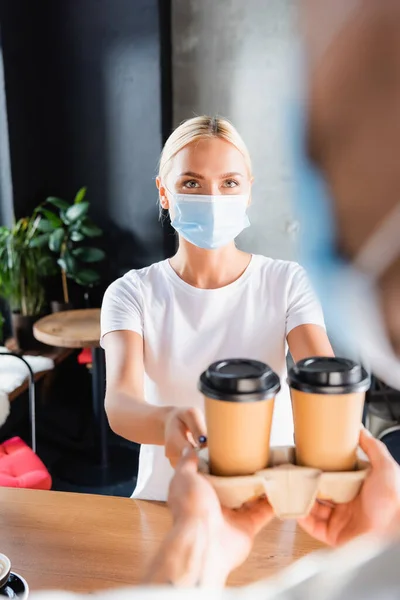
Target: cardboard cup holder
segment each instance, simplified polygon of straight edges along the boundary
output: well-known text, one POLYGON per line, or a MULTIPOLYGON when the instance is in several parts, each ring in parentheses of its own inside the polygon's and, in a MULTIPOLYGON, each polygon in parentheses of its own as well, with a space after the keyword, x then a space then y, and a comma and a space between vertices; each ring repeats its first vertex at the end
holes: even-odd
POLYGON ((210 482, 215 490, 222 505, 228 508, 238 508, 246 502, 253 500, 261 496, 266 495, 277 517, 281 519, 295 519, 307 516, 311 509, 316 499, 326 500, 335 503, 347 503, 357 496, 368 473, 370 464, 363 452, 358 450, 356 470, 345 472, 324 472, 318 469, 299 466, 295 465, 295 446, 283 446, 270 448, 270 456, 269 467, 248 476, 224 477, 209 475, 208 452, 206 448, 199 451, 199 469, 210 482))

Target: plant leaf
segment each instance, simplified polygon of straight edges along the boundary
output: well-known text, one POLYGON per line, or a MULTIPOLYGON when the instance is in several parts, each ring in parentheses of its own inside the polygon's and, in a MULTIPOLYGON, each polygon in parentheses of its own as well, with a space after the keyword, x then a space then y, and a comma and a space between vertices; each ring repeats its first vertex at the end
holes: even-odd
POLYGON ((31 218, 24 243, 29 246, 29 244, 31 240, 35 235, 39 228, 40 221, 42 220, 40 215, 33 215, 31 218))
POLYGON ((82 241, 85 237, 83 234, 78 231, 72 230, 70 234, 70 237, 71 241, 75 242, 79 242, 82 241))
POLYGON ((49 248, 54 252, 60 252, 65 233, 63 228, 58 228, 50 235, 49 244, 49 248))
POLYGON ((63 223, 68 226, 70 224, 68 219, 66 215, 66 211, 65 210, 61 210, 63 211, 60 211, 60 217, 63 223))
POLYGON ((29 247, 32 248, 40 248, 48 245, 49 244, 50 234, 48 233, 44 233, 44 234, 34 237, 29 243, 29 247))
POLYGON ((78 266, 78 264, 76 260, 73 255, 69 252, 65 252, 64 256, 63 257, 65 264, 65 270, 69 276, 74 276, 77 270, 78 266))
POLYGON ((92 247, 79 247, 72 250, 72 254, 77 258, 82 261, 88 263, 99 262, 105 258, 105 252, 100 249, 92 247))
POLYGON ((82 202, 79 204, 75 204, 69 207, 65 215, 69 223, 73 223, 84 216, 88 212, 89 206, 89 202, 82 202))
POLYGON ((70 205, 67 201, 61 199, 56 197, 47 197, 46 202, 56 207, 61 210, 67 210, 70 205))
POLYGON ((84 199, 86 195, 87 187, 82 187, 77 193, 74 200, 74 204, 81 204, 84 199))
MULTIPOLYGON (((51 232, 58 227, 58 225, 54 226, 50 221, 45 218, 41 218, 38 224, 38 230, 42 232, 51 232)), ((61 220, 60 223, 61 225, 61 220)))
POLYGON ((54 225, 54 228, 60 227, 62 225, 62 221, 59 216, 58 216, 50 210, 47 209, 42 207, 39 207, 38 212, 39 212, 49 221, 54 225))
POLYGON ((38 271, 41 276, 49 276, 54 275, 57 273, 56 266, 54 260, 51 256, 43 256, 38 260, 37 267, 38 271))
POLYGON ((76 282, 82 285, 92 285, 98 282, 100 278, 97 272, 92 269, 85 268, 78 271, 75 276, 76 282))
POLYGON ((98 227, 92 223, 84 223, 81 228, 82 233, 86 236, 89 237, 97 237, 102 235, 103 231, 98 227))

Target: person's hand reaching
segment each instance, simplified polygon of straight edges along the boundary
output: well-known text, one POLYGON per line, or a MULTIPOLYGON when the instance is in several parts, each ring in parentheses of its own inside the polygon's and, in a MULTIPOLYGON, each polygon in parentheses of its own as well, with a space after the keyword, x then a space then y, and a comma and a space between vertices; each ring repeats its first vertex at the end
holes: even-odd
POLYGON ((346 504, 330 505, 316 502, 310 514, 305 518, 298 521, 301 527, 315 539, 332 546, 337 546, 365 533, 374 533, 378 534, 389 533, 400 529, 400 467, 392 457, 384 444, 374 438, 367 430, 363 428, 360 435, 360 446, 367 455, 371 464, 371 470, 365 481, 360 493, 354 500, 346 504))
POLYGON ((185 448, 197 447, 203 445, 206 441, 206 426, 203 413, 198 408, 185 408, 181 409, 177 408, 171 411, 168 415, 165 422, 164 432, 165 454, 174 468, 178 463, 185 448))
POLYGON ((191 530, 191 526, 203 540, 198 542, 199 547, 204 546, 204 557, 198 560, 203 561, 203 571, 207 578, 212 578, 214 573, 225 578, 235 568, 244 562, 251 551, 256 534, 273 518, 273 510, 265 498, 249 503, 237 510, 230 510, 221 507, 219 500, 213 488, 206 478, 198 472, 198 459, 195 450, 187 450, 177 467, 175 475, 171 483, 168 502, 175 524, 180 524, 183 529, 191 530))

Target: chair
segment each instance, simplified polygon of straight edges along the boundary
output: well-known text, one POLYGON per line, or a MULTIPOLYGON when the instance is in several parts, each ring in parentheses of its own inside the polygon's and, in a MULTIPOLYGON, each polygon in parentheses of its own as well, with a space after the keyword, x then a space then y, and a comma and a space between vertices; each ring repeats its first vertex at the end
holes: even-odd
POLYGON ((50 490, 52 485, 51 476, 43 463, 40 459, 26 443, 20 437, 13 437, 0 445, 0 487, 27 488, 31 489, 50 490))
POLYGON ((80 353, 78 356, 78 363, 82 365, 86 365, 87 367, 91 367, 93 361, 91 348, 84 348, 80 353))
POLYGON ((29 385, 28 389, 29 397, 29 408, 31 428, 31 449, 20 437, 15 437, 0 444, 0 487, 11 487, 50 490, 52 485, 51 476, 47 469, 36 453, 36 428, 35 405, 35 385, 33 372, 26 360, 17 354, 1 352, 0 355, 12 356, 24 362, 28 371, 29 385))

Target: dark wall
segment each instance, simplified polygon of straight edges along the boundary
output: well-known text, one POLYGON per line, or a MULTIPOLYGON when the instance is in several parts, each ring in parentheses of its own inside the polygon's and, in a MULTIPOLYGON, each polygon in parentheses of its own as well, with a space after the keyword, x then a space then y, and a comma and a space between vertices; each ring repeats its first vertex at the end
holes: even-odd
MULTIPOLYGON (((83 185, 88 186, 88 198, 92 204, 92 217, 104 228, 110 266, 106 279, 114 278, 130 268, 137 268, 163 258, 171 247, 170 235, 165 236, 158 219, 157 195, 154 180, 164 132, 169 129, 167 109, 162 115, 162 95, 168 93, 168 79, 163 48, 168 47, 168 31, 165 27, 166 13, 161 19, 157 0, 75 0, 71 2, 56 2, 52 0, 0 0, 0 15, 15 213, 17 217, 24 215, 49 194, 72 198, 76 190, 83 185), (164 64, 163 79, 161 75, 161 58, 164 64)), ((161 2, 164 11, 169 2, 161 2)))

